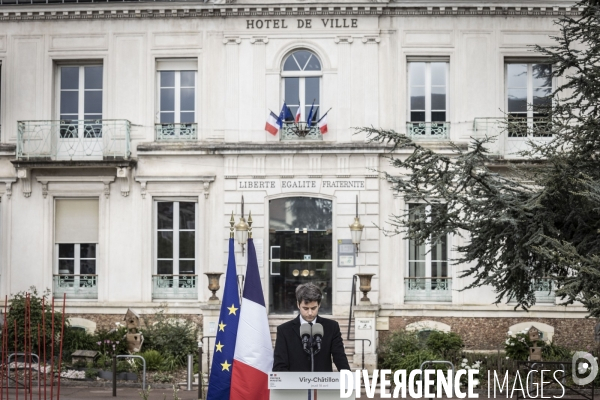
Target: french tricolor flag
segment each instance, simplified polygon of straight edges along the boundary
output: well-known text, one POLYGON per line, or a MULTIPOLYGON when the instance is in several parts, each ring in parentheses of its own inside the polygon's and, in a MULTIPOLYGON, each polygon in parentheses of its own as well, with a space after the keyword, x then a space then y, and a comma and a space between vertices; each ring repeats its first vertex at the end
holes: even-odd
POLYGON ((232 400, 269 400, 268 375, 273 365, 273 350, 268 320, 257 261, 255 246, 251 237, 248 241, 248 262, 243 293, 232 372, 230 398, 232 400))
POLYGON ((266 122, 265 130, 273 135, 277 135, 282 125, 282 121, 280 120, 278 116, 271 111, 269 116, 266 122))
MULTIPOLYGON (((294 123, 299 123, 301 116, 301 106, 299 105, 297 109, 297 110, 294 121, 296 122, 294 123)), ((300 104, 300 102, 297 103, 300 104)))
POLYGON ((327 116, 328 112, 324 115, 323 115, 317 123, 317 125, 322 135, 328 132, 327 120, 327 116))

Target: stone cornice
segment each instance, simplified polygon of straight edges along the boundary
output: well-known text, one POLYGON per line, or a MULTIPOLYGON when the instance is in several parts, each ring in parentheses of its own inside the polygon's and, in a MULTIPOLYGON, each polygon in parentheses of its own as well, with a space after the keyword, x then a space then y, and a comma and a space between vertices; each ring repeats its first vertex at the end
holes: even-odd
POLYGON ((146 2, 116 3, 106 2, 98 3, 52 4, 44 5, 34 4, 28 5, 0 6, 0 21, 48 20, 116 19, 205 18, 237 17, 274 18, 309 16, 482 16, 542 16, 577 15, 579 11, 569 2, 548 1, 543 3, 535 3, 525 0, 515 4, 492 2, 485 3, 469 1, 444 3, 440 2, 378 2, 374 0, 370 3, 340 5, 335 3, 313 4, 292 4, 280 5, 268 4, 264 5, 250 4, 210 4, 187 2, 146 2))

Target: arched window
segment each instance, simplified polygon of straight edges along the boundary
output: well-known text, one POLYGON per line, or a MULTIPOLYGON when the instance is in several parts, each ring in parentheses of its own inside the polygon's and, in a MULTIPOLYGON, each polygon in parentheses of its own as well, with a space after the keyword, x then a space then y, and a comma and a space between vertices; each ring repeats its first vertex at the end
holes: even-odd
POLYGON ((301 112, 300 120, 306 121, 311 107, 314 101, 313 123, 318 120, 321 91, 321 83, 322 69, 321 62, 315 54, 307 50, 297 50, 290 54, 284 61, 281 75, 283 82, 284 101, 295 116, 299 107, 301 112))

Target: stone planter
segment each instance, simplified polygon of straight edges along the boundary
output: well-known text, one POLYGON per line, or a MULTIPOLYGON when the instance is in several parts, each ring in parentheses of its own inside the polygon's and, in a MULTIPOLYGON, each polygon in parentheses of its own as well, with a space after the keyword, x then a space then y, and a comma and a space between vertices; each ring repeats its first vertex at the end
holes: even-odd
POLYGON ((125 379, 129 381, 137 381, 138 379, 138 375, 135 373, 128 372, 124 374, 126 374, 126 378, 125 379))
POLYGON ((363 294, 363 296, 360 301, 361 304, 371 304, 371 302, 367 295, 370 290, 371 292, 371 281, 372 277, 376 274, 358 273, 360 274, 355 274, 359 277, 360 281, 360 285, 359 289, 363 294))
POLYGON ((102 379, 111 380, 112 380, 112 371, 99 370, 98 373, 98 377, 102 379))

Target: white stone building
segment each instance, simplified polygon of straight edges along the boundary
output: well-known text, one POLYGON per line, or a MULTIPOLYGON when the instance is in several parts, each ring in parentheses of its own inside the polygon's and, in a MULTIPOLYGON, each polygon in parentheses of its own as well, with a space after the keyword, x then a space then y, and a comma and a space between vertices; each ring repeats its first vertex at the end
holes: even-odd
MULTIPOLYGON (((371 305, 357 313, 355 336, 376 339, 378 330, 398 329, 417 322, 418 327, 458 330, 472 349, 496 349, 511 324, 535 322, 555 338, 592 334, 582 308, 556 306, 554 297, 541 290, 538 304, 528 314, 508 304, 492 305, 495 295, 490 289, 458 291, 468 283, 459 277, 462 268, 447 263, 458 238, 450 237, 430 254, 397 236, 387 238, 376 226, 385 226, 389 216, 409 206, 375 170, 389 170, 385 147, 368 143, 353 127, 372 126, 404 131, 441 152, 449 151, 448 142, 466 143, 471 136, 500 133, 495 153, 509 160, 525 140, 499 131, 495 122, 506 111, 532 120, 535 116, 525 104, 540 101, 556 82, 543 78, 549 67, 529 47, 534 44, 549 45, 558 15, 577 12, 569 1, 364 1, 284 0, 74 2, 3 0, 0 9, 0 118, 1 124, 0 175, 0 297, 33 287, 51 289, 56 299, 67 293, 67 312, 82 325, 122 316, 128 307, 146 315, 166 301, 172 314, 204 316, 204 335, 214 335, 214 310, 206 303, 211 294, 205 272, 225 272, 230 212, 239 219, 243 194, 246 214, 251 210, 265 296, 273 324, 291 316, 294 309, 292 293, 297 282, 314 281, 325 289, 323 311, 343 321, 348 317, 353 274, 373 272, 371 305), (276 137, 263 130, 270 109, 278 114, 284 101, 305 120, 313 103, 317 109, 315 121, 330 109, 326 135, 313 126, 306 137, 297 137, 288 124, 276 137), (357 195, 359 220, 366 226, 356 259, 349 243, 357 195)), ((236 246, 238 269, 242 275, 245 260, 240 246, 236 246)))

